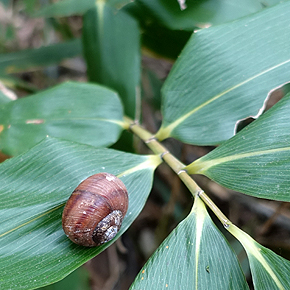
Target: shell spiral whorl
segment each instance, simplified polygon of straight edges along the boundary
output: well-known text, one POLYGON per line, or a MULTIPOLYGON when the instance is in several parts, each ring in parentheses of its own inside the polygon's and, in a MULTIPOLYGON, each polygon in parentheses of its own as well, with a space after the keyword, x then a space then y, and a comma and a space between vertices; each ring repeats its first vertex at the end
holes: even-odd
POLYGON ((72 193, 65 206, 62 217, 62 223, 65 234, 75 243, 81 245, 90 247, 100 245, 114 238, 121 226, 124 217, 128 208, 128 195, 126 187, 120 179, 113 175, 108 173, 99 173, 89 177, 79 184, 79 185, 72 193))

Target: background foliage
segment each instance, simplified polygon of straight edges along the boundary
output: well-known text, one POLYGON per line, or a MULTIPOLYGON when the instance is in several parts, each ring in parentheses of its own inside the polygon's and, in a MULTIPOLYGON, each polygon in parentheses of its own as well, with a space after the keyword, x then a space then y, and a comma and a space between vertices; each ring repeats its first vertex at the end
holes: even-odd
POLYGON ((285 289, 289 289, 289 241, 290 237, 288 204, 289 198, 289 86, 285 85, 289 80, 289 21, 290 1, 226 1, 222 0, 188 1, 164 0, 152 1, 134 0, 83 1, 71 0, 37 2, 33 0, 17 1, 1 0, 0 5, 1 30, 0 47, 0 147, 3 160, 12 157, 0 165, 1 172, 0 289, 34 289, 59 281, 85 263, 87 271, 81 268, 60 282, 46 287, 50 289, 74 287, 84 289, 134 289, 285 289), (120 232, 114 240, 97 248, 88 249, 72 244, 64 235, 61 226, 61 216, 64 204, 72 191, 85 177, 105 170, 120 177, 128 188, 130 204, 120 232), (194 175, 195 182, 180 168, 194 175), (161 165, 162 161, 168 163, 171 168, 161 165), (204 203, 213 211, 208 213, 204 203), (147 141, 148 149, 140 140, 147 141), (141 129, 138 122, 149 130, 141 129), (132 132, 141 139, 134 138, 132 132), (122 239, 114 243, 123 234, 122 239))

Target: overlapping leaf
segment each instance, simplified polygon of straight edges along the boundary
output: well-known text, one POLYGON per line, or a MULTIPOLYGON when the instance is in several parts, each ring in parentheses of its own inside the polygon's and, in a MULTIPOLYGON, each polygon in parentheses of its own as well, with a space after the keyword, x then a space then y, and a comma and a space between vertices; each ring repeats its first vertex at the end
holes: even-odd
POLYGON ((290 183, 289 179, 290 165, 290 113, 290 94, 289 94, 268 111, 251 124, 238 133, 237 135, 200 159, 187 166, 188 173, 194 173, 203 174, 226 187, 251 195, 258 197, 279 200, 290 201, 290 183))
POLYGON ((143 4, 163 23, 168 27, 176 30, 183 29, 192 31, 196 26, 205 27, 209 25, 224 23, 247 15, 261 10, 263 6, 259 1, 253 0, 231 0, 230 2, 225 0, 216 0, 194 1, 184 1, 184 5, 180 5, 178 0, 138 0, 143 4))
POLYGON ((100 172, 108 172, 119 176, 128 189, 129 199, 129 207, 121 229, 116 238, 120 237, 133 221, 142 209, 150 191, 152 182, 152 175, 155 168, 162 160, 157 156, 147 156, 135 155, 109 149, 100 149, 67 141, 48 138, 44 141, 26 153, 8 160, 0 165, 0 196, 1 200, 0 209, 1 228, 0 233, 0 289, 32 289, 58 281, 67 275, 79 266, 109 246, 115 239, 97 248, 87 248, 73 244, 64 234, 61 224, 61 217, 64 204, 75 187, 83 180, 93 174, 100 172))
POLYGON ((255 241, 248 235, 235 226, 231 224, 228 229, 241 243, 245 249, 247 253, 249 259, 251 271, 253 279, 255 290, 285 290, 290 289, 289 273, 290 271, 290 262, 266 248, 262 246, 255 241))
POLYGON ((65 42, 42 47, 35 49, 29 49, 11 53, 4 54, 0 54, 0 75, 4 75, 19 72, 37 68, 54 64, 58 63, 63 60, 69 58, 74 57, 81 54, 82 52, 81 42, 80 39, 74 39, 69 41, 65 42))
POLYGON ((87 11, 89 9, 94 6, 95 2, 95 0, 81 0, 83 1, 75 0, 62 0, 64 1, 59 1, 46 6, 34 13, 34 17, 61 17, 73 15, 81 15, 87 11))
MULTIPOLYGON (((96 2, 96 0, 81 0, 83 1, 75 0, 63 0, 46 6, 38 11, 33 15, 36 17, 61 17, 75 15, 81 15, 94 6, 96 2)), ((130 0, 107 0, 106 3, 113 6, 119 8, 128 3, 132 1, 130 0)), ((101 2, 100 0, 98 1, 101 2)))
MULTIPOLYGON (((139 104, 137 90, 140 79, 140 55, 139 30, 137 22, 129 15, 123 11, 119 11, 102 1, 97 1, 95 6, 88 11, 84 16, 83 29, 83 42, 84 54, 86 59, 89 79, 94 82, 100 83, 116 90, 119 94, 123 102, 126 115, 135 118, 136 108, 139 104)), ((138 107, 137 110, 141 109, 138 107)))
POLYGON ((153 13, 148 13, 142 2, 135 1, 129 4, 122 9, 127 12, 135 18, 137 19, 142 31, 142 45, 154 52, 167 58, 173 59, 175 60, 179 55, 181 51, 190 37, 193 31, 177 30, 172 30, 168 28, 161 24, 158 18, 158 15, 155 16, 153 13))
POLYGON ((107 146, 116 142, 122 130, 123 120, 123 112, 122 105, 116 93, 104 87, 90 84, 69 82, 43 92, 5 104, 0 107, 0 149, 5 153, 11 155, 16 155, 25 151, 30 148, 48 135, 67 139, 82 143, 99 147, 102 146, 107 146))
POLYGON ((163 88, 163 123, 156 136, 161 140, 169 137, 173 137, 188 143, 203 145, 218 144, 228 139, 234 135, 236 122, 245 117, 258 115, 270 90, 285 83, 290 81, 289 73, 290 67, 290 30, 284 28, 290 25, 289 13, 290 9, 290 1, 286 2, 234 22, 201 30, 194 34, 186 46, 167 79, 163 88))
POLYGON ((130 290, 145 289, 170 289, 175 290, 182 289, 214 289, 218 290, 231 289, 239 290, 244 289, 249 289, 237 260, 234 254, 225 239, 212 222, 201 200, 197 197, 192 211, 186 219, 180 223, 177 227, 161 245, 158 250, 154 253, 136 278, 130 290))

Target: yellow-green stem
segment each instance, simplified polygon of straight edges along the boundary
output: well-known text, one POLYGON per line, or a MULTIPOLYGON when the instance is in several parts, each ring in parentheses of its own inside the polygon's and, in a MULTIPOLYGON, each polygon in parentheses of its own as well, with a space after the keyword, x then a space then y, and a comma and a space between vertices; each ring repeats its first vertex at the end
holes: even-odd
POLYGON ((224 226, 225 227, 227 228, 231 223, 229 220, 220 210, 210 198, 201 190, 198 194, 198 195, 203 201, 214 213, 224 226))
POLYGON ((127 123, 127 127, 137 136, 146 143, 147 146, 156 154, 160 154, 165 162, 170 166, 175 173, 179 175, 180 178, 193 195, 194 196, 197 194, 203 201, 214 213, 219 219, 226 228, 232 223, 228 219, 220 210, 214 203, 203 191, 195 182, 189 175, 185 169, 185 165, 172 155, 162 144, 158 142, 154 135, 142 127, 137 123, 130 119, 126 117, 123 121, 127 123))
POLYGON ((158 142, 152 134, 138 124, 133 122, 130 126, 130 130, 141 139, 142 139, 149 148, 156 154, 157 154, 161 155, 164 161, 178 174, 185 166, 185 165, 172 155, 162 144, 158 142))

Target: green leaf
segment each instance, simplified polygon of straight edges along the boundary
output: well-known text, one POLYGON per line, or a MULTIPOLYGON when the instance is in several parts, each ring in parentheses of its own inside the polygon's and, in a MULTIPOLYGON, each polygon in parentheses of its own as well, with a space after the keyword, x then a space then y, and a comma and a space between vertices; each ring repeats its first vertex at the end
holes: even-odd
POLYGON ((245 249, 247 253, 250 264, 251 271, 253 279, 255 290, 285 290, 290 289, 289 273, 290 271, 290 262, 287 260, 279 256, 270 250, 264 247, 259 244, 248 235, 231 223, 227 229, 239 240, 245 249))
POLYGON ((105 249, 124 233, 141 211, 151 189, 154 169, 162 161, 158 155, 146 156, 136 155, 108 149, 98 149, 85 145, 48 138, 26 153, 8 160, 0 165, 0 197, 1 201, 0 208, 1 227, 0 232, 0 289, 34 289, 60 280, 84 263, 105 249), (65 235, 62 229, 61 218, 64 204, 72 192, 82 180, 93 174, 105 171, 118 176, 127 187, 129 196, 129 208, 119 232, 113 240, 101 246, 93 248, 86 248, 72 243, 65 235))
POLYGON ((48 135, 55 137, 59 137, 78 142, 91 145, 98 147, 111 145, 117 140, 123 128, 123 118, 122 105, 116 93, 104 87, 85 83, 78 83, 68 82, 40 93, 5 104, 0 107, 0 148, 5 154, 12 155, 20 154, 33 146, 48 135))
POLYGON ((163 87, 163 107, 162 112, 164 117, 162 125, 156 136, 161 140, 169 137, 173 137, 187 143, 201 145, 209 145, 218 144, 233 136, 237 121, 250 116, 257 116, 263 108, 265 99, 270 90, 290 81, 289 73, 290 67, 290 30, 285 30, 290 24, 289 12, 290 8, 289 1, 253 15, 234 22, 199 31, 192 36, 172 70, 163 87))
POLYGON ((81 43, 79 39, 74 39, 69 41, 35 49, 29 49, 11 53, 4 54, 0 54, 0 75, 3 75, 20 72, 45 66, 51 65, 59 62, 65 59, 74 57, 82 53, 81 43))
POLYGON ((84 54, 86 59, 89 79, 94 82, 103 84, 114 89, 119 93, 124 105, 126 115, 135 119, 136 110, 139 110, 140 103, 138 96, 138 89, 140 78, 140 51, 139 30, 137 22, 133 18, 123 11, 118 11, 101 1, 97 1, 95 7, 91 9, 84 15, 83 32, 83 36, 84 54))
POLYGON ((1 90, 0 93, 0 104, 3 104, 11 101, 13 101, 6 96, 8 95, 5 95, 1 90))
POLYGON ((156 290, 161 289, 198 289, 202 290, 209 289, 221 290, 230 289, 249 289, 239 264, 235 255, 225 239, 212 222, 201 200, 197 196, 192 210, 188 217, 182 222, 178 226, 161 245, 145 265, 136 278, 130 289, 152 289, 156 290))
POLYGON ((85 13, 88 10, 95 5, 95 0, 81 0, 83 1, 75 0, 64 0, 46 6, 36 12, 33 16, 36 17, 61 17, 75 15, 81 15, 85 13))
POLYGON ((186 168, 190 174, 203 174, 226 187, 257 197, 279 200, 290 201, 290 184, 289 180, 290 160, 290 136, 289 132, 290 128, 290 94, 289 94, 268 111, 241 131, 231 139, 215 149, 208 154, 189 165, 186 168))
MULTIPOLYGON (((63 0, 46 6, 35 13, 34 13, 33 17, 61 17, 75 15, 81 15, 94 6, 96 2, 96 0, 63 0)), ((125 5, 132 1, 130 0, 107 0, 106 3, 117 8, 120 8, 125 5)), ((98 2, 102 2, 102 0, 97 0, 98 2)))
POLYGON ((196 27, 207 27, 210 25, 225 23, 258 11, 262 9, 263 5, 259 1, 247 0, 233 0, 229 1, 225 0, 216 0, 194 1, 185 1, 186 9, 181 9, 181 8, 177 0, 138 0, 146 7, 165 25, 171 29, 176 30, 182 29, 191 31, 196 27))

